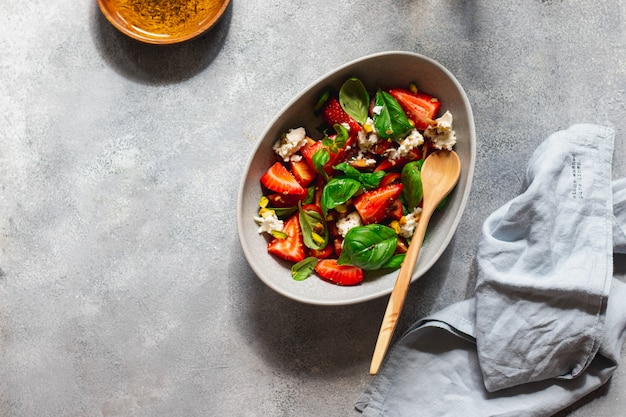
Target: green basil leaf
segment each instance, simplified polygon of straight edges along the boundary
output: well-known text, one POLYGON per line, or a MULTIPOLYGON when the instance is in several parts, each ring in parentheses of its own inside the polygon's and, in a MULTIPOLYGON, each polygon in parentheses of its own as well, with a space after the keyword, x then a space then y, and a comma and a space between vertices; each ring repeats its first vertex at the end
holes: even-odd
POLYGON ((393 140, 398 140, 404 137, 413 129, 400 105, 395 98, 388 93, 378 89, 375 99, 375 106, 381 109, 379 113, 373 115, 375 126, 378 132, 379 137, 386 138, 390 138, 393 140))
POLYGON ((361 182, 366 189, 374 189, 378 187, 381 181, 386 174, 383 170, 370 173, 362 173, 360 177, 361 182))
POLYGON ((349 78, 342 85, 339 92, 339 101, 341 106, 346 113, 361 124, 364 124, 367 119, 369 111, 370 97, 363 83, 357 78, 349 78))
POLYGON ((326 148, 323 148, 316 151, 312 157, 312 160, 315 170, 321 175, 325 178, 327 178, 327 175, 324 169, 325 165, 330 161, 330 154, 326 148))
POLYGON ((346 144, 349 137, 349 133, 348 129, 344 126, 340 124, 336 124, 333 126, 337 134, 334 140, 335 145, 339 148, 344 148, 346 144))
POLYGON ((388 262, 386 264, 382 266, 382 268, 389 269, 396 269, 400 268, 405 258, 405 254, 397 254, 393 256, 392 256, 388 262))
POLYGON ((365 189, 374 189, 378 187, 382 179, 386 174, 384 171, 378 171, 370 173, 368 172, 362 172, 345 162, 339 164, 332 167, 336 170, 341 171, 349 178, 354 179, 358 181, 362 184, 365 189))
POLYGON ((337 263, 341 265, 349 264, 360 267, 365 270, 376 270, 382 268, 394 256, 398 239, 395 231, 390 227, 378 224, 370 224, 368 225, 354 227, 348 231, 344 239, 342 251, 337 263))
POLYGON ((277 217, 284 219, 297 211, 297 206, 293 206, 291 207, 284 208, 280 207, 275 208, 269 207, 267 208, 274 211, 277 217))
POLYGON ((421 167, 424 161, 420 160, 421 161, 413 161, 408 163, 403 167, 401 175, 401 181, 403 185, 403 197, 409 211, 413 211, 416 206, 417 208, 423 197, 423 191, 421 177, 421 167))
POLYGON ((322 192, 321 201, 321 205, 324 216, 331 209, 345 203, 362 189, 361 184, 359 181, 349 178, 333 178, 327 183, 322 192))
POLYGON ((293 265, 291 269, 292 278, 297 281, 302 281, 308 278, 313 272, 319 260, 314 257, 308 257, 303 260, 293 265))
POLYGON ((313 109, 314 113, 319 113, 325 103, 327 102, 331 95, 331 93, 330 89, 325 89, 327 90, 323 91, 313 109))
POLYGON ((328 228, 325 220, 320 213, 315 210, 304 209, 300 206, 299 211, 299 220, 305 246, 311 249, 318 250, 323 249, 328 244, 329 238, 328 228))

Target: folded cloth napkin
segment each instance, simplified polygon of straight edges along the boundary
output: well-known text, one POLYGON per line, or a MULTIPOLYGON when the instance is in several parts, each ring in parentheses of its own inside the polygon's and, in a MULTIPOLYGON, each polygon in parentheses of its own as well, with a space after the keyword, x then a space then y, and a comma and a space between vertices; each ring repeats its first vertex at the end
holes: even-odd
POLYGON ((392 349, 381 371, 357 401, 356 406, 366 417, 381 416, 550 416, 601 386, 609 379, 617 365, 626 332, 626 284, 612 277, 613 253, 626 253, 626 178, 611 183, 611 164, 614 136, 612 129, 592 125, 577 125, 552 135, 537 148, 529 163, 526 190, 486 219, 477 256, 479 270, 475 297, 455 304, 418 322, 405 333, 392 349))

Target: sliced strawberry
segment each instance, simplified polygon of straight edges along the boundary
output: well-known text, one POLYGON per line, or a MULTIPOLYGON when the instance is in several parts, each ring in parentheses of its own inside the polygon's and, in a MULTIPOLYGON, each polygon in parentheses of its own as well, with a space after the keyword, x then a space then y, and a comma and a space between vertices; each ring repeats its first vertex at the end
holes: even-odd
POLYGON ((305 199, 307 195, 305 194, 280 194, 279 193, 266 195, 270 203, 268 207, 279 208, 284 208, 293 207, 297 206, 299 201, 301 201, 305 199))
POLYGON ((391 205, 388 211, 388 216, 392 219, 396 220, 400 220, 402 217, 403 213, 403 209, 402 204, 400 200, 395 200, 391 205))
POLYGON ((345 123, 349 125, 351 135, 361 130, 361 127, 356 120, 355 120, 346 113, 341 106, 337 98, 331 97, 324 105, 322 109, 322 116, 326 123, 331 127, 335 124, 343 124, 345 123))
POLYGON ((334 245, 331 241, 327 246, 322 249, 317 250, 313 249, 309 250, 311 256, 315 257, 319 259, 324 259, 334 254, 334 245))
POLYGON ((260 179, 262 185, 275 192, 283 194, 306 194, 306 190, 301 186, 295 178, 280 162, 277 162, 269 168, 260 179))
POLYGON ((392 184, 401 182, 401 173, 399 172, 390 172, 392 173, 388 173, 383 177, 378 186, 383 187, 392 184))
POLYGON ((302 261, 305 257, 305 249, 298 214, 295 214, 288 219, 284 224, 283 231, 287 236, 285 239, 275 238, 268 243, 268 252, 288 261, 296 263, 302 261))
MULTIPOLYGON (((346 160, 348 156, 348 153, 355 141, 355 136, 349 136, 344 147, 339 149, 337 153, 329 152, 330 159, 324 167, 325 172, 330 175, 333 171, 332 167, 346 160)), ((317 152, 324 148, 322 141, 318 141, 312 144, 307 145, 301 149, 301 152, 308 165, 314 169, 313 158, 316 152, 317 152)))
POLYGON ((315 141, 314 143, 305 145, 301 150, 302 156, 303 154, 304 159, 311 169, 315 170, 315 167, 313 163, 313 157, 317 151, 321 150, 324 146, 321 141, 315 141))
POLYGON ((364 224, 380 223, 388 214, 388 210, 394 202, 402 193, 403 185, 401 184, 392 184, 384 187, 380 187, 362 194, 354 200, 354 205, 362 219, 364 224))
POLYGON ((339 285, 346 286, 360 284, 363 280, 363 272, 361 268, 350 265, 338 265, 336 259, 323 259, 318 262, 315 268, 316 271, 322 278, 339 285))
POLYGON ((439 100, 428 94, 420 92, 414 93, 405 89, 392 89, 388 91, 398 102, 408 117, 410 119, 415 123, 415 127, 419 130, 424 130, 430 125, 434 123, 434 119, 438 112, 441 104, 439 100))
POLYGON ((290 162, 292 174, 301 186, 304 187, 308 186, 316 176, 316 172, 304 159, 299 161, 292 161, 290 162))

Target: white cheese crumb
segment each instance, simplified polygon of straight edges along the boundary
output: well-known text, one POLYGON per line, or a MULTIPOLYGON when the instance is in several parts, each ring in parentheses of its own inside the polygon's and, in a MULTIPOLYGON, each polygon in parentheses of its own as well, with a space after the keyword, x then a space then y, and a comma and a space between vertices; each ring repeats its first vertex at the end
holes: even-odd
POLYGON ((274 144, 273 149, 285 162, 298 159, 299 155, 293 155, 297 152, 307 143, 306 133, 304 127, 300 127, 295 129, 291 129, 274 144))
POLYGON ((364 130, 360 130, 357 135, 359 150, 366 151, 370 149, 379 142, 379 137, 374 131, 368 134, 364 130))
POLYGON ((380 114, 383 108, 382 106, 374 106, 372 109, 372 113, 377 115, 381 115, 380 114))
POLYGON ((358 212, 352 212, 344 217, 337 220, 336 225, 338 231, 344 238, 348 231, 354 227, 362 225, 362 221, 360 216, 359 216, 358 212))
POLYGON ((405 238, 409 238, 413 236, 416 227, 419 220, 421 216, 422 209, 420 207, 416 207, 412 212, 404 216, 400 221, 400 235, 405 238))
POLYGON ((451 150, 456 143, 456 136, 455 132, 452 128, 452 123, 453 119, 452 114, 447 110, 440 118, 436 119, 436 123, 425 130, 424 135, 429 138, 436 149, 442 149, 451 150))
POLYGON ((268 210, 261 213, 259 217, 254 217, 254 221, 259 225, 258 233, 270 233, 270 235, 272 231, 282 231, 284 226, 284 222, 278 218, 273 210, 268 210))
POLYGON ((398 142, 399 147, 395 148, 391 148, 386 151, 385 152, 389 160, 395 160, 408 155, 412 149, 419 147, 424 143, 424 139, 417 129, 413 129, 407 137, 399 141, 398 142))

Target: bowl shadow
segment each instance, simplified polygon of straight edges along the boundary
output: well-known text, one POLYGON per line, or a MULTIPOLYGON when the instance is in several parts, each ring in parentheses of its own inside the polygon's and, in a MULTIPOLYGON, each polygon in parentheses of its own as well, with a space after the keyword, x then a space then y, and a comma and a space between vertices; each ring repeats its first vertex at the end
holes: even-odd
POLYGON ((229 29, 232 16, 232 1, 218 22, 210 29, 198 37, 179 43, 168 45, 157 45, 140 42, 120 32, 107 20, 98 7, 97 2, 93 2, 91 17, 93 41, 104 60, 116 71, 125 77, 136 82, 152 85, 161 84, 179 83, 193 77, 209 66, 222 49, 229 29))
MULTIPOLYGON (((324 306, 302 303, 288 298, 276 292, 261 281, 247 263, 238 262, 230 266, 233 276, 239 277, 239 281, 231 287, 238 292, 237 297, 245 301, 246 307, 237 311, 238 321, 246 324, 238 327, 240 334, 271 367, 292 375, 326 378, 330 375, 341 375, 356 373, 367 376, 370 363, 382 319, 388 300, 388 296, 349 305, 335 306, 324 306)), ((432 312, 437 294, 441 292, 445 282, 440 276, 449 268, 451 252, 446 250, 431 272, 425 274, 410 287, 405 306, 398 322, 392 341, 392 346, 418 318, 432 312)))

